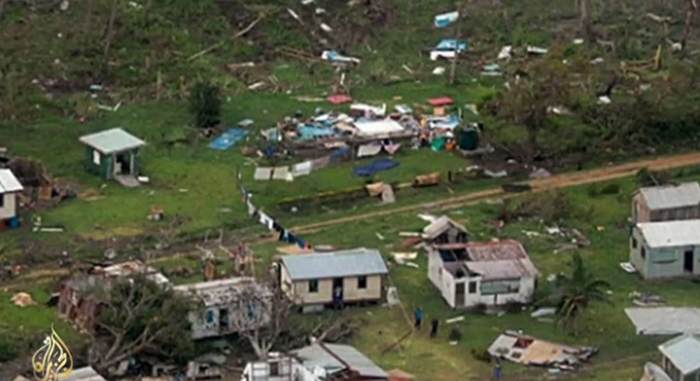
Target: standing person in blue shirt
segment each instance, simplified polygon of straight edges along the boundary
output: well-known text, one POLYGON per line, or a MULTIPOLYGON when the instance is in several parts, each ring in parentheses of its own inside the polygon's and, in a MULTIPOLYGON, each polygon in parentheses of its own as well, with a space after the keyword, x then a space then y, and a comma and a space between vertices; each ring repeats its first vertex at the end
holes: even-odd
POLYGON ((501 379, 501 367, 500 360, 496 359, 494 367, 493 372, 494 379, 498 381, 499 380, 501 379))
POLYGON ((420 307, 419 307, 415 309, 414 314, 414 327, 416 330, 420 330, 422 321, 423 319, 423 312, 420 307))

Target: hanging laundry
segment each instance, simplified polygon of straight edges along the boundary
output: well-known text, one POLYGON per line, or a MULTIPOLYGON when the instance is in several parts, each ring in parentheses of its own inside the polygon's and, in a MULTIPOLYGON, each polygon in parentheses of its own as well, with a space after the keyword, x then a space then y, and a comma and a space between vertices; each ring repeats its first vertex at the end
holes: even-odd
POLYGON ((268 227, 269 230, 273 230, 273 226, 275 221, 270 217, 264 213, 260 212, 259 222, 267 227, 268 227))
POLYGON ((275 221, 274 220, 273 226, 273 230, 279 232, 280 232, 284 230, 284 228, 275 221))
POLYGON ((256 211, 256 208, 249 199, 247 202, 248 214, 249 216, 253 216, 254 215, 256 211))
POLYGON ((397 144, 392 144, 384 145, 383 148, 389 155, 392 155, 397 152, 401 145, 400 143, 395 143, 397 144))
POLYGON ((278 240, 281 241, 289 242, 289 233, 286 229, 282 229, 280 232, 280 234, 278 240))
POLYGON ((294 235, 288 231, 287 240, 288 243, 297 244, 299 239, 294 235))
POLYGON ((307 243, 303 240, 300 237, 297 241, 297 245, 301 248, 303 249, 306 248, 307 243))
POLYGON ((374 156, 378 154, 379 154, 382 149, 382 146, 378 144, 365 144, 367 145, 362 145, 358 147, 357 156, 360 157, 374 156))

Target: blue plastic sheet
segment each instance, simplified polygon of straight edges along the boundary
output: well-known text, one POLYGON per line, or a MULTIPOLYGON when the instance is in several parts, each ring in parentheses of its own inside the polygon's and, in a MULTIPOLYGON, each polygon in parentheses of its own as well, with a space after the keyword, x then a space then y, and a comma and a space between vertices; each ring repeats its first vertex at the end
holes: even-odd
POLYGON ((381 171, 387 170, 395 167, 399 165, 398 161, 388 158, 381 158, 373 161, 365 165, 359 166, 354 168, 353 173, 357 176, 361 176, 366 177, 371 176, 381 171))
POLYGON ((209 144, 209 148, 220 150, 227 150, 241 140, 247 135, 248 131, 241 128, 236 127, 232 127, 226 131, 209 144))

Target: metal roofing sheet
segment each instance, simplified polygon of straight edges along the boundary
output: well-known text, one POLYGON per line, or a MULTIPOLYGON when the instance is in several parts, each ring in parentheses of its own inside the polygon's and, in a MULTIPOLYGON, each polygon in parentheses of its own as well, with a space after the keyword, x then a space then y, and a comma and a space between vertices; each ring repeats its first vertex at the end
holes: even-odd
POLYGON ((696 245, 700 244, 700 220, 677 220, 673 221, 653 222, 638 223, 637 226, 649 247, 654 248, 685 246, 696 245))
POLYGON ((345 369, 343 362, 348 365, 351 369, 358 372, 361 376, 369 378, 388 378, 387 373, 380 368, 362 353, 352 346, 339 344, 322 344, 324 345, 315 344, 293 351, 293 353, 298 356, 303 364, 305 368, 321 367, 331 374, 345 369))
POLYGON ((676 185, 649 187, 641 188, 640 191, 650 210, 669 209, 700 204, 700 184, 697 182, 689 182, 676 185))
POLYGON ((387 267, 381 254, 376 249, 358 248, 357 249, 320 253, 283 256, 281 259, 292 280, 320 279, 342 277, 365 275, 376 275, 389 273, 387 267))
POLYGON ((465 228, 464 225, 460 224, 446 216, 441 216, 434 221, 428 225, 423 229, 423 233, 427 235, 429 238, 433 238, 442 233, 451 226, 453 226, 462 231, 467 232, 466 226, 465 228))
POLYGON ((7 169, 0 169, 0 193, 6 193, 22 191, 23 187, 16 177, 14 175, 11 170, 7 169))
POLYGON ((692 373, 700 369, 700 336, 687 334, 673 339, 659 346, 660 352, 673 363, 680 372, 685 375, 692 373))
POLYGON ((146 143, 142 140, 132 135, 120 128, 115 128, 107 130, 83 136, 79 140, 83 143, 105 154, 108 154, 130 150, 144 146, 146 143))

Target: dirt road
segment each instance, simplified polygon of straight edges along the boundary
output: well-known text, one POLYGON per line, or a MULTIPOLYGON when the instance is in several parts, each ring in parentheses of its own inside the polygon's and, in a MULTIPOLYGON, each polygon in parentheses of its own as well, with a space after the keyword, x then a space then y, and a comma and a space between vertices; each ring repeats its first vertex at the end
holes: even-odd
MULTIPOLYGON (((612 180, 633 175, 642 168, 647 168, 651 170, 661 170, 684 167, 700 163, 700 153, 692 153, 679 155, 665 156, 594 169, 557 175, 542 179, 533 180, 528 183, 532 186, 532 192, 535 192, 612 180)), ((441 210, 454 208, 483 201, 489 199, 504 198, 517 196, 518 194, 506 193, 499 187, 464 194, 440 200, 387 209, 345 217, 328 220, 316 223, 295 226, 288 229, 296 233, 312 233, 327 227, 351 222, 396 214, 422 210, 441 210)), ((52 278, 68 274, 68 269, 58 269, 42 268, 30 270, 3 287, 9 289, 17 289, 29 283, 35 282, 43 278, 52 278)), ((181 254, 159 256, 153 262, 161 261, 181 256, 181 254)), ((253 244, 275 241, 276 237, 272 238, 249 241, 253 244)))
MULTIPOLYGON (((682 167, 700 163, 700 153, 686 154, 660 157, 594 169, 557 175, 546 178, 529 181, 533 192, 606 181, 633 175, 642 168, 647 168, 651 170, 662 170, 682 167)), ((516 196, 518 194, 508 194, 498 187, 447 198, 441 200, 428 202, 372 212, 329 220, 316 223, 296 226, 288 229, 296 233, 307 233, 319 230, 323 228, 335 225, 378 217, 426 209, 448 209, 493 198, 503 198, 516 196)))

